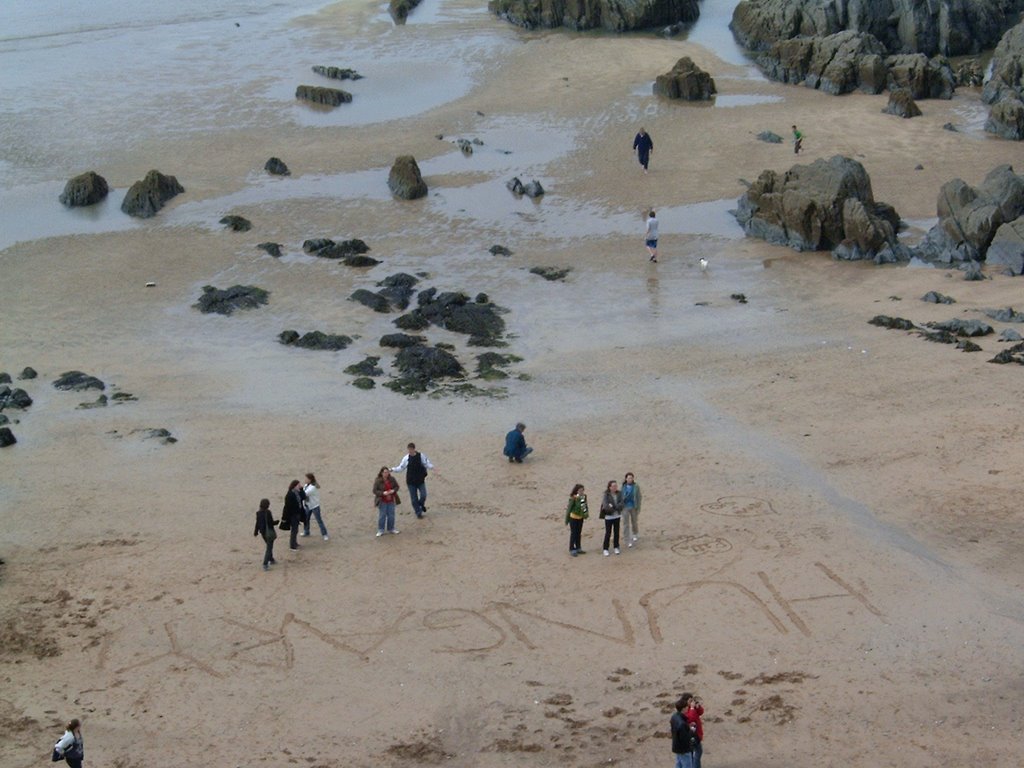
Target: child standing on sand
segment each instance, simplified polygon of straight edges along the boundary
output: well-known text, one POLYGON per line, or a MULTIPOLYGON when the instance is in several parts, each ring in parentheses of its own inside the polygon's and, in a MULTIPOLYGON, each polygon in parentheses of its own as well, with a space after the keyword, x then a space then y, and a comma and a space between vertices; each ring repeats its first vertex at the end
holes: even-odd
POLYGON ((799 131, 796 125, 792 125, 792 129, 794 145, 794 154, 798 154, 802 149, 802 141, 804 136, 801 131, 799 131))

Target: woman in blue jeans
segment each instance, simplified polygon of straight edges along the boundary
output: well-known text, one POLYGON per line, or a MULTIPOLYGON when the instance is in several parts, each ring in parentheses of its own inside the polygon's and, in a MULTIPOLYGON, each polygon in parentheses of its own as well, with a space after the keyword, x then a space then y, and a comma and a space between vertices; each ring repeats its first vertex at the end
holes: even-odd
POLYGON ((315 518, 324 541, 329 540, 327 529, 322 520, 320 496, 320 487, 314 474, 310 472, 305 475, 306 483, 303 489, 305 496, 304 504, 306 513, 304 527, 303 536, 309 536, 311 522, 315 518))
POLYGON ((395 527, 395 506, 401 502, 398 494, 399 486, 397 479, 392 476, 388 467, 384 466, 379 471, 373 486, 374 502, 378 510, 378 527, 376 535, 380 537, 385 533, 398 534, 399 532, 395 527))

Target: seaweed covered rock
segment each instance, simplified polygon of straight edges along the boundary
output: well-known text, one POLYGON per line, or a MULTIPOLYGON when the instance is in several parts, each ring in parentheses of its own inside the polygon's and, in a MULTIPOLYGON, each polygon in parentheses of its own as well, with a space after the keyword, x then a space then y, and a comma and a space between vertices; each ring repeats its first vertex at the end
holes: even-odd
POLYGON ((286 176, 290 175, 290 171, 287 165, 279 158, 275 157, 271 157, 266 162, 263 169, 272 175, 286 176))
POLYGON ((26 391, 20 388, 12 388, 5 386, 0 386, 0 411, 10 408, 15 408, 23 410, 31 406, 33 401, 26 391))
POLYGON ((313 331, 300 335, 292 330, 285 330, 279 336, 279 341, 283 344, 305 349, 334 351, 346 349, 352 341, 351 337, 345 335, 327 334, 320 331, 313 331))
POLYGON ((252 222, 241 216, 233 215, 229 215, 221 218, 219 222, 227 228, 236 232, 244 232, 249 231, 252 227, 252 222))
POLYGON ((425 344, 426 338, 422 336, 415 336, 403 333, 393 333, 382 336, 378 343, 382 347, 386 347, 403 349, 408 347, 425 344))
POLYGON ((422 177, 418 164, 412 155, 404 155, 396 158, 388 176, 388 186, 394 196, 407 200, 417 199, 426 196, 428 192, 428 188, 422 177))
POLYGON ((653 86, 653 94, 667 98, 688 101, 704 101, 711 100, 717 91, 714 81, 710 75, 695 64, 690 57, 684 56, 678 60, 670 71, 657 77, 653 86))
POLYGON ((89 206, 99 202, 106 198, 109 192, 107 181, 95 171, 89 171, 74 177, 67 181, 63 191, 59 197, 59 201, 67 207, 78 207, 89 206))
POLYGON ((275 258, 280 258, 282 255, 281 245, 279 243, 271 242, 264 242, 258 244, 256 247, 262 250, 272 257, 275 258))
POLYGON ((135 182, 129 189, 121 205, 121 210, 128 215, 140 218, 148 218, 153 216, 173 197, 186 191, 174 176, 165 175, 156 170, 150 170, 143 179, 135 182))
POLYGON ((612 32, 648 29, 698 20, 699 8, 697 0, 621 0, 613 3, 602 0, 489 0, 488 9, 500 17, 525 28, 545 27, 550 28, 564 26, 574 30, 601 29, 612 32))
POLYGON ((103 381, 95 377, 76 370, 72 370, 64 373, 53 382, 53 386, 58 390, 71 391, 82 391, 94 389, 103 391, 106 387, 103 381))
POLYGON ((336 107, 342 104, 352 102, 352 94, 343 90, 319 86, 303 85, 299 85, 296 90, 296 98, 302 100, 321 105, 336 107))
POLYGON ((903 118, 909 118, 921 116, 921 111, 914 100, 909 90, 902 88, 898 88, 890 92, 889 100, 886 107, 882 109, 882 113, 891 114, 903 118))
POLYGON ((402 375, 384 385, 392 389, 406 393, 426 392, 439 380, 464 376, 464 369, 456 357, 449 351, 436 347, 428 347, 421 344, 402 348, 396 356, 395 365, 402 375))
POLYGON ((269 291, 253 286, 235 285, 223 290, 209 285, 202 288, 203 293, 193 307, 204 313, 213 313, 225 315, 230 315, 236 310, 248 310, 257 308, 268 303, 269 291))
POLYGON ((397 24, 404 24, 410 12, 419 5, 420 0, 390 0, 389 5, 390 15, 397 24))
POLYGON ((400 310, 405 310, 409 305, 414 293, 414 287, 419 281, 417 277, 407 273, 394 273, 376 284, 381 288, 377 293, 385 297, 391 305, 400 310))
POLYGON ((5 427, 0 427, 0 448, 8 447, 17 443, 17 440, 13 433, 9 427, 3 426, 5 427))
POLYGON ((376 312, 383 313, 389 312, 391 309, 390 303, 387 298, 363 288, 355 290, 350 296, 349 300, 362 304, 376 312))
POLYGON ((334 66, 316 65, 312 67, 312 72, 331 79, 344 80, 361 80, 363 76, 353 69, 349 68, 341 68, 334 66))
POLYGON ((494 304, 472 302, 467 295, 459 292, 448 292, 437 294, 436 289, 431 288, 420 292, 417 298, 418 305, 414 312, 424 317, 433 324, 450 331, 470 335, 469 344, 485 346, 498 343, 505 330, 505 323, 494 304))
POLYGON ((381 376, 385 372, 379 366, 380 357, 374 356, 368 356, 358 363, 352 364, 343 369, 345 373, 350 375, 366 377, 381 376))

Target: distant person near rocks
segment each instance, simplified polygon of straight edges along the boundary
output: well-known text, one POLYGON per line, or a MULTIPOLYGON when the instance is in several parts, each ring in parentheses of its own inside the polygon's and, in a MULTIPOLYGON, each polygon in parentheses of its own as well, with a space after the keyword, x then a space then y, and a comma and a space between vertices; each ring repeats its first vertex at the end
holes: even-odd
POLYGON ((322 519, 320 495, 320 487, 313 473, 307 473, 305 476, 307 483, 303 486, 305 515, 303 536, 309 536, 311 520, 315 517, 324 542, 329 540, 328 531, 322 519))
POLYGON ((509 462, 522 463, 525 458, 533 451, 532 447, 527 446, 523 433, 527 427, 523 422, 518 422, 515 427, 506 434, 505 445, 503 453, 508 459, 509 462))
POLYGON ((396 505, 401 503, 398 492, 400 483, 391 475, 390 469, 385 466, 380 469, 373 485, 374 503, 378 511, 378 526, 376 536, 380 537, 386 533, 395 534, 401 533, 395 527, 395 515, 396 505))
POLYGON ((570 528, 569 551, 572 558, 586 553, 581 547, 581 540, 583 523, 589 516, 588 504, 584 486, 576 483, 571 490, 565 514, 565 523, 570 528))
POLYGON ((656 216, 656 212, 652 209, 649 213, 646 223, 645 234, 645 245, 649 253, 649 261, 653 263, 657 263, 657 251, 659 235, 658 232, 659 224, 656 216))
POLYGON ((640 512, 642 499, 641 490, 635 479, 634 473, 626 472, 621 488, 621 494, 623 506, 623 532, 627 547, 633 547, 638 540, 639 529, 638 524, 638 517, 640 512))
POLYGON ((82 768, 84 756, 84 744, 80 727, 80 722, 77 718, 71 720, 66 726, 66 731, 54 746, 53 763, 62 759, 66 761, 70 768, 82 768))
POLYGON ((427 511, 426 505, 427 491, 425 481, 429 470, 434 469, 434 466, 426 455, 416 450, 415 444, 410 442, 407 447, 408 452, 397 466, 391 468, 390 472, 397 472, 406 471, 406 486, 408 490, 414 512, 417 518, 421 519, 427 511))
POLYGON ((792 129, 794 146, 794 154, 799 154, 802 149, 802 143, 804 136, 802 132, 798 130, 797 125, 792 125, 792 129))
POLYGON ((649 162, 653 151, 653 141, 642 126, 634 137, 633 148, 636 153, 638 161, 643 168, 645 175, 648 171, 649 162))
POLYGON ((262 566, 264 571, 269 570, 270 565, 277 563, 273 556, 273 547, 277 535, 275 527, 278 523, 273 518, 269 499, 264 498, 260 501, 256 516, 256 522, 253 536, 261 535, 265 543, 265 554, 262 566))

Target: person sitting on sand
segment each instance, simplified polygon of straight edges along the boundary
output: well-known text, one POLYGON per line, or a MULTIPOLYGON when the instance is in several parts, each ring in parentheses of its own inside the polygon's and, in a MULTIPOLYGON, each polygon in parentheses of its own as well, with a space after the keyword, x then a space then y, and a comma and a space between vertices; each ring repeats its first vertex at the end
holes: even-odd
POLYGON ((523 433, 526 427, 524 423, 518 422, 514 428, 507 433, 503 453, 507 457, 509 462, 522 463, 525 458, 533 451, 532 447, 527 446, 523 433))

